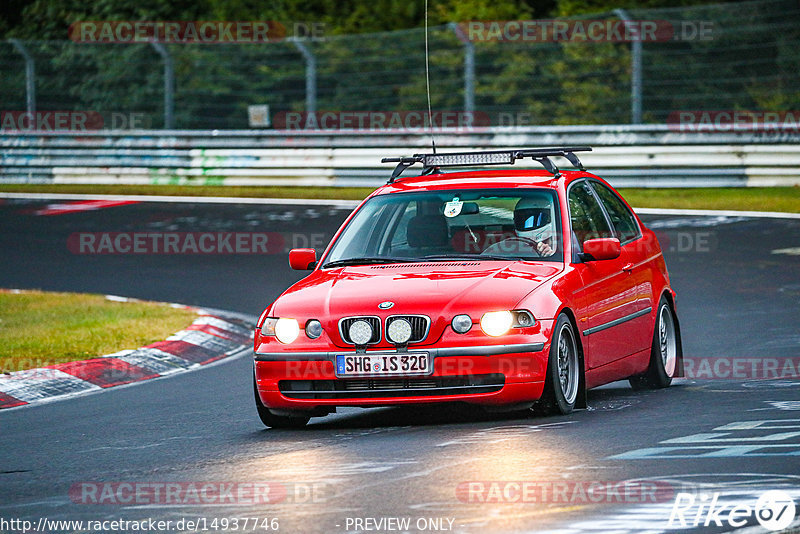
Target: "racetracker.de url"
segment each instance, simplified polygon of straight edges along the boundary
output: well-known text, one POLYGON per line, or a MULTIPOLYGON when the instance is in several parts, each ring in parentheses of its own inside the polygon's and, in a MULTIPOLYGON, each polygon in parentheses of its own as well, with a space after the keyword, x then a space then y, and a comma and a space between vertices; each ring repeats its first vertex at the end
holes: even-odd
POLYGON ((20 533, 25 534, 35 532, 43 533, 56 532, 110 532, 143 533, 182 531, 207 532, 278 532, 280 528, 279 520, 275 518, 261 517, 246 517, 201 517, 161 520, 149 518, 137 520, 118 519, 110 520, 57 520, 44 517, 33 520, 0 517, 0 533, 20 533))

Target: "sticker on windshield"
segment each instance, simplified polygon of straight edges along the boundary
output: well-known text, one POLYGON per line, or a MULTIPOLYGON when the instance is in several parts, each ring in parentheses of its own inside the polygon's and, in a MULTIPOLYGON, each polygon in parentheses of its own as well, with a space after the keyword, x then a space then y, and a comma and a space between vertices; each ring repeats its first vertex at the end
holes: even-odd
POLYGON ((463 203, 457 196, 453 200, 446 203, 444 209, 444 215, 449 218, 455 217, 459 215, 462 211, 463 203))

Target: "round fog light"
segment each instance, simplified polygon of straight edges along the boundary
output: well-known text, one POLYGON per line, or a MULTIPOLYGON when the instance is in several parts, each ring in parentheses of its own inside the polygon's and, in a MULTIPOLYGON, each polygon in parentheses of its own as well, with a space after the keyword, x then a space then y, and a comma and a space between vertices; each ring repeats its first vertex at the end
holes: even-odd
POLYGON ((373 334, 373 330, 371 326, 367 321, 361 320, 356 320, 350 326, 348 332, 350 339, 355 345, 366 345, 372 338, 373 334))
POLYGON ((389 325, 387 329, 387 334, 390 341, 397 344, 403 344, 408 342, 412 334, 412 328, 409 322, 404 319, 394 319, 389 325))
POLYGON ((307 322, 305 327, 306 335, 311 339, 316 339, 320 337, 323 331, 320 321, 311 319, 307 322))
POLYGON ((275 334, 280 343, 289 344, 296 340, 299 335, 300 331, 299 325, 296 319, 286 318, 279 318, 275 324, 275 334))
POLYGON ((469 315, 463 314, 454 317, 451 322, 451 325, 454 331, 458 333, 463 334, 469 331, 473 325, 472 319, 469 315))

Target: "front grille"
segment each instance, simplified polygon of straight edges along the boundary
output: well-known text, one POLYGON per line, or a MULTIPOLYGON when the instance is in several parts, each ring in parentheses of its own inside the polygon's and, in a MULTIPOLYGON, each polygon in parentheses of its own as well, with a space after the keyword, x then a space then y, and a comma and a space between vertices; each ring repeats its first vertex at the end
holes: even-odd
POLYGON ((379 317, 373 316, 359 316, 357 317, 350 317, 340 320, 339 325, 339 331, 342 338, 347 344, 354 344, 349 335, 349 328, 356 320, 363 320, 369 323, 372 328, 372 337, 368 343, 369 344, 375 344, 380 342, 381 338, 381 321, 379 317))
POLYGON ((380 399, 378 398, 439 396, 490 393, 500 391, 504 385, 505 377, 501 374, 489 374, 452 377, 393 378, 347 379, 325 380, 279 380, 279 390, 285 397, 300 399, 380 399))
POLYGON ((410 323, 412 330, 411 338, 409 339, 408 343, 415 343, 423 341, 427 336, 430 325, 430 318, 423 315, 398 315, 388 317, 386 321, 386 332, 389 326, 394 320, 403 319, 410 323))

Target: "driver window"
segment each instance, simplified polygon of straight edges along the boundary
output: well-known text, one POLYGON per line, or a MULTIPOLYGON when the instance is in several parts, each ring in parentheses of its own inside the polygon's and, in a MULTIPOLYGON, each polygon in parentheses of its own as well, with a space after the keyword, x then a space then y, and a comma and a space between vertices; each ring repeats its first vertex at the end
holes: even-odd
POLYGON ((623 244, 636 238, 639 236, 638 226, 634 216, 627 207, 609 188, 598 182, 593 182, 592 186, 603 203, 610 218, 618 233, 619 240, 623 244))
POLYGON ((600 206, 594 196, 583 182, 572 187, 568 198, 573 236, 577 241, 580 250, 583 251, 583 244, 586 240, 596 238, 614 237, 600 206))

